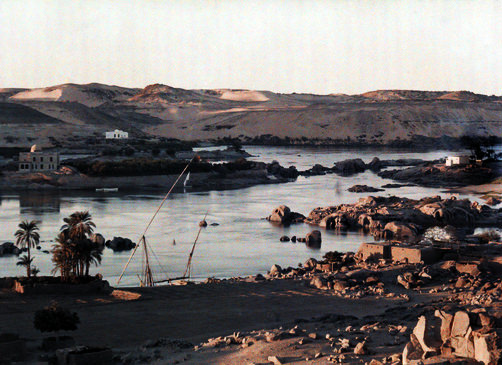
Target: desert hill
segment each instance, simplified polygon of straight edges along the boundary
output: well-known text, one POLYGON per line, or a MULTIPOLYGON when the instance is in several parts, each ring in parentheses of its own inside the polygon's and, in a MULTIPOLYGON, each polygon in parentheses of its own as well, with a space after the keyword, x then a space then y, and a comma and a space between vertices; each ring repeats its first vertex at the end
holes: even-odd
POLYGON ((378 90, 356 95, 337 94, 319 95, 300 93, 284 94, 267 91, 230 89, 190 90, 159 84, 150 85, 142 89, 130 88, 93 83, 84 85, 67 84, 35 89, 0 89, 0 100, 5 104, 0 109, 0 132, 10 130, 9 135, 16 134, 15 143, 23 146, 29 143, 23 131, 30 128, 37 128, 41 144, 51 142, 43 136, 65 139, 65 133, 83 137, 93 136, 102 138, 104 131, 117 128, 126 130, 135 135, 150 135, 188 140, 207 141, 230 137, 250 143, 287 143, 364 144, 385 145, 416 140, 454 139, 466 134, 502 136, 502 98, 461 91, 378 90), (53 128, 55 122, 62 127, 53 128))

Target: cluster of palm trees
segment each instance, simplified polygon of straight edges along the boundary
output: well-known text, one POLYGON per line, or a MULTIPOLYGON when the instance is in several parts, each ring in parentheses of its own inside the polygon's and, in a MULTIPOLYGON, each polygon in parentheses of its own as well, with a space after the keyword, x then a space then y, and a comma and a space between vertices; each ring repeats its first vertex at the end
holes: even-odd
MULTIPOLYGON (((59 272, 63 281, 66 281, 73 277, 79 277, 88 276, 91 264, 97 265, 101 263, 103 248, 90 239, 95 227, 91 214, 87 211, 78 211, 73 213, 68 217, 64 219, 64 224, 61 228, 52 249, 52 260, 54 264, 53 274, 59 272)), ((17 245, 27 248, 27 255, 21 258, 18 264, 27 267, 27 276, 30 277, 33 272, 32 263, 33 259, 30 254, 30 249, 38 245, 40 238, 38 231, 38 226, 36 221, 24 221, 19 224, 19 230, 15 233, 17 245)))

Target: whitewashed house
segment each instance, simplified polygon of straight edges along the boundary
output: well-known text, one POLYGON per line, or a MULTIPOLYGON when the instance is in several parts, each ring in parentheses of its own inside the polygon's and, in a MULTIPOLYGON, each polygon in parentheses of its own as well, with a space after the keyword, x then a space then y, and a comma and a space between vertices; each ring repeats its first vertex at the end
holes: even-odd
POLYGON ((448 166, 461 165, 465 165, 469 164, 470 160, 470 156, 462 155, 455 155, 453 156, 449 156, 447 157, 445 165, 448 166))
POLYGON ((34 144, 31 148, 30 152, 19 152, 19 172, 34 172, 53 171, 59 169, 60 157, 58 152, 44 152, 41 148, 34 144))
POLYGON ((108 132, 105 133, 105 138, 108 139, 128 139, 128 132, 123 131, 116 129, 116 130, 108 132))

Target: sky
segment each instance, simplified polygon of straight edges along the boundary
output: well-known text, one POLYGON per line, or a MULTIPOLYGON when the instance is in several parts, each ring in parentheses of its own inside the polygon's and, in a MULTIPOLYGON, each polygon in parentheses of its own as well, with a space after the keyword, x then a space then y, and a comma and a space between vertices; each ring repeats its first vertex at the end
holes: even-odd
POLYGON ((245 0, 170 1, 150 0, 137 1, 119 0, 0 0, 0 87, 43 87, 70 82, 77 83, 95 82, 140 88, 155 82, 190 89, 215 88, 235 88, 323 94, 336 93, 354 94, 378 89, 468 90, 485 94, 502 95, 502 2, 455 0, 450 1, 352 0, 313 1, 307 0, 245 0))

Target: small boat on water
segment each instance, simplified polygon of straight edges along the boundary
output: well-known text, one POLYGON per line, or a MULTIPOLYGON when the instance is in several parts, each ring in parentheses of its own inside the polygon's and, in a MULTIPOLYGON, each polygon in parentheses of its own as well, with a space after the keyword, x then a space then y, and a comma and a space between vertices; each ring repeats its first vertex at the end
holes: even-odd
POLYGON ((185 188, 186 187, 190 187, 191 185, 189 180, 190 178, 190 173, 189 171, 185 179, 183 184, 185 188))
POLYGON ((98 192, 118 192, 118 188, 96 188, 95 191, 98 192))

